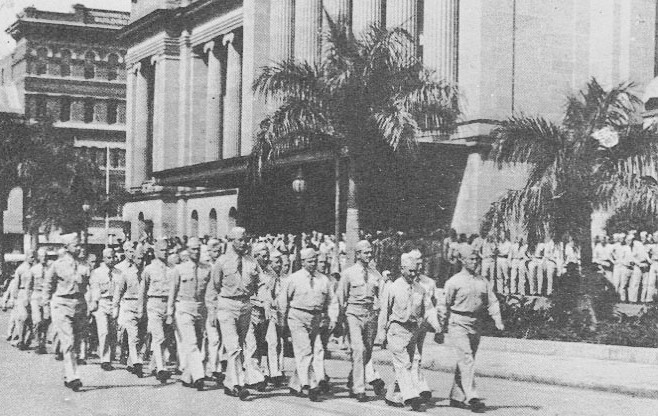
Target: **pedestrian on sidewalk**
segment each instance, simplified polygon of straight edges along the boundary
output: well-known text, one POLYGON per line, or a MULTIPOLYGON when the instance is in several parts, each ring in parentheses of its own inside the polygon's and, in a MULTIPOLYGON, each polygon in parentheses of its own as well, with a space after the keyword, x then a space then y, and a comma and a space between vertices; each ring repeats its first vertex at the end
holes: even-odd
POLYGON ((438 309, 442 315, 440 320, 441 328, 447 329, 449 342, 457 351, 458 358, 454 381, 450 394, 450 406, 460 408, 466 408, 476 412, 484 412, 485 405, 479 398, 475 385, 475 358, 479 345, 484 318, 488 315, 494 320, 497 329, 504 330, 498 301, 493 291, 492 283, 475 273, 477 266, 477 253, 472 253, 462 260, 464 266, 462 270, 447 281, 445 285, 444 306, 438 309))

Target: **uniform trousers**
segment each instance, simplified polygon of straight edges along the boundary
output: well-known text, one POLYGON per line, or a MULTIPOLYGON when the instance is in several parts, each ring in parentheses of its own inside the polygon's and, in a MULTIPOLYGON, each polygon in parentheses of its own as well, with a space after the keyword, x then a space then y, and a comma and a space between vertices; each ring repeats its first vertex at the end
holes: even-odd
POLYGON ((509 293, 510 285, 510 275, 509 271, 510 265, 509 259, 506 257, 498 256, 496 264, 496 290, 501 293, 509 293))
POLYGON ((271 318, 268 323, 266 335, 267 349, 267 357, 268 367, 267 365, 268 376, 273 378, 283 376, 284 360, 284 340, 283 336, 284 332, 284 328, 278 325, 277 324, 275 319, 271 318))
POLYGON ((631 273, 631 276, 628 287, 628 301, 633 302, 637 302, 642 300, 640 297, 640 286, 648 280, 648 268, 639 265, 635 265, 631 273))
POLYGON ((475 381, 475 358, 480 342, 480 335, 473 329, 472 324, 475 319, 452 314, 448 332, 448 343, 456 350, 457 356, 457 361, 453 384, 450 393, 450 399, 462 402, 467 402, 475 398, 479 398, 476 388, 475 381))
POLYGON ((422 366, 422 354, 424 342, 428 330, 431 326, 427 323, 424 323, 419 329, 418 335, 416 337, 416 348, 412 364, 412 375, 414 380, 414 384, 416 385, 420 392, 429 392, 430 389, 421 370, 422 366))
POLYGON ((490 257, 486 257, 481 260, 482 276, 491 282, 493 282, 495 278, 496 266, 496 262, 495 258, 490 257))
POLYGON ((528 267, 529 291, 531 295, 535 295, 539 293, 538 290, 538 286, 539 280, 543 279, 542 264, 542 259, 533 259, 529 262, 528 267))
POLYGON ((221 348, 221 340, 220 327, 217 317, 216 300, 214 304, 209 306, 207 310, 208 314, 205 327, 206 329, 206 336, 207 340, 205 353, 206 359, 206 374, 210 376, 213 373, 222 373, 220 352, 221 348))
POLYGON ((413 361, 415 357, 418 343, 418 337, 425 334, 416 323, 407 323, 403 324, 396 322, 392 322, 387 332, 387 349, 391 352, 396 381, 400 389, 399 393, 392 389, 388 390, 386 398, 390 401, 397 403, 403 403, 408 400, 418 397, 424 386, 418 385, 418 377, 414 374, 413 361))
POLYGON ((324 377, 324 350, 320 334, 322 327, 323 313, 313 312, 291 308, 288 314, 288 326, 290 330, 296 367, 295 375, 290 379, 289 387, 297 391, 301 391, 304 386, 311 388, 316 388, 318 384, 324 377))
POLYGON ((33 336, 36 337, 39 348, 45 348, 48 325, 48 321, 44 315, 44 308, 42 304, 42 296, 41 292, 33 292, 30 301, 30 307, 32 318, 33 330, 32 328, 33 336))
POLYGON ((228 298, 220 296, 217 303, 217 315, 220 326, 221 336, 226 353, 227 362, 225 386, 229 388, 245 385, 244 357, 245 340, 249 329, 251 318, 251 304, 248 298, 228 298))
POLYGON ((68 298, 54 296, 51 301, 53 326, 55 326, 58 338, 61 344, 61 349, 64 359, 65 381, 69 382, 79 379, 77 368, 77 359, 74 347, 86 329, 87 318, 86 305, 85 301, 82 297, 68 298))
POLYGON ((620 265, 619 280, 619 294, 621 302, 625 302, 629 300, 629 283, 634 270, 632 266, 629 267, 624 265, 620 265))
POLYGON ((265 379, 260 367, 262 357, 267 355, 266 333, 268 328, 269 322, 265 317, 264 308, 252 305, 251 319, 245 340, 244 364, 245 374, 245 384, 252 385, 264 381, 265 379))
POLYGON ((165 367, 164 350, 166 337, 165 333, 165 329, 167 306, 167 297, 149 297, 147 301, 147 315, 148 321, 147 326, 147 330, 150 335, 152 359, 155 364, 156 371, 164 371, 165 367))
POLYGON ((95 318, 99 345, 98 346, 98 351, 101 363, 110 363, 114 344, 114 323, 112 317, 112 298, 100 298, 98 305, 98 308, 93 314, 95 318))
POLYGON ((118 319, 119 332, 123 335, 124 331, 127 336, 129 358, 131 365, 142 364, 142 358, 139 352, 138 346, 139 340, 139 327, 141 318, 139 315, 139 309, 140 305, 138 300, 124 299, 121 302, 120 312, 118 319))
POLYGON ((352 380, 353 384, 352 391, 357 394, 366 392, 366 383, 371 382, 379 378, 378 375, 369 374, 374 378, 368 381, 366 366, 371 360, 374 343, 376 337, 378 312, 377 310, 373 310, 372 305, 348 305, 346 311, 346 315, 351 353, 352 369, 352 380))
POLYGON ((653 302, 656 295, 656 286, 658 279, 658 262, 652 262, 649 270, 646 287, 646 292, 643 286, 643 302, 653 302))
POLYGON ((512 293, 518 293, 522 295, 526 295, 526 289, 527 271, 525 261, 522 259, 513 259, 511 266, 511 287, 510 289, 512 293))
POLYGON ((183 382, 192 383, 205 377, 203 361, 203 355, 201 352, 206 315, 205 308, 203 302, 187 301, 176 301, 176 331, 178 342, 178 347, 182 372, 181 379, 183 382))
POLYGON ((27 289, 19 289, 13 308, 15 312, 15 333, 18 337, 18 343, 23 344, 26 340, 28 330, 27 326, 27 322, 30 317, 29 307, 30 305, 30 297, 27 289))
POLYGON ((544 278, 546 281, 546 286, 545 295, 551 295, 554 287, 554 278, 556 274, 557 270, 557 266, 555 262, 551 260, 544 260, 542 264, 541 274, 538 273, 539 278, 538 281, 538 291, 539 295, 544 294, 544 278))

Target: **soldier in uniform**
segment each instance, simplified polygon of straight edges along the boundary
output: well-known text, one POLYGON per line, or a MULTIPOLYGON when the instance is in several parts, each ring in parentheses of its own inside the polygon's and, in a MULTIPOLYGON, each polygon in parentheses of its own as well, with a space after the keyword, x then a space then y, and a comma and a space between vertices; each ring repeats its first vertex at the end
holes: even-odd
POLYGON ((101 367, 104 371, 110 371, 114 369, 111 364, 112 352, 114 349, 114 337, 116 333, 115 323, 113 319, 112 299, 115 291, 115 284, 121 277, 121 272, 114 267, 115 259, 115 255, 114 250, 110 248, 103 249, 103 261, 99 267, 92 271, 90 281, 91 300, 90 304, 90 308, 95 317, 99 344, 99 352, 101 367))
POLYGON ((113 318, 117 321, 120 333, 123 337, 124 332, 127 336, 128 349, 130 364, 126 369, 139 377, 143 377, 143 371, 142 358, 139 352, 139 326, 144 314, 144 283, 138 265, 134 262, 137 257, 135 250, 126 250, 126 263, 121 265, 119 269, 121 273, 115 284, 115 290, 113 298, 113 318))
POLYGON ((512 246, 510 251, 511 263, 511 293, 515 294, 518 293, 522 295, 526 295, 526 284, 528 271, 526 266, 528 246, 522 237, 517 237, 516 241, 512 246))
POLYGON ((23 263, 19 265, 14 274, 16 279, 16 284, 12 293, 13 305, 13 311, 15 319, 15 333, 18 337, 15 345, 20 350, 26 350, 28 347, 26 342, 29 330, 26 324, 30 317, 29 309, 31 296, 33 288, 33 281, 31 273, 31 268, 34 263, 34 253, 29 250, 23 263))
POLYGON ((475 273, 477 265, 477 256, 474 252, 464 260, 464 267, 461 271, 446 282, 445 288, 444 305, 439 310, 443 312, 441 319, 441 328, 447 329, 451 344, 457 351, 458 358, 454 381, 450 394, 450 407, 469 408, 476 413, 484 410, 484 403, 480 401, 478 394, 475 388, 475 375, 474 362, 480 340, 480 335, 483 319, 487 314, 494 320, 496 327, 500 330, 504 330, 498 302, 490 282, 475 273))
POLYGON ((156 377, 161 383, 165 383, 170 376, 165 367, 164 349, 166 337, 166 333, 165 329, 167 314, 167 303, 169 294, 171 290, 171 280, 169 274, 170 269, 166 263, 168 252, 167 244, 165 240, 160 240, 156 242, 154 251, 155 259, 148 265, 144 269, 143 276, 147 313, 147 330, 151 338, 151 352, 155 365, 156 377))
POLYGON ((90 271, 88 267, 80 263, 77 258, 80 248, 79 239, 74 233, 62 236, 66 252, 62 258, 58 259, 46 273, 44 288, 44 308, 50 305, 52 312, 52 318, 62 349, 65 373, 65 386, 75 391, 79 391, 82 386, 77 370, 77 365, 74 347, 78 338, 83 334, 86 326, 86 303, 84 297, 90 276, 90 271))
POLYGON ((284 358, 284 326, 280 309, 278 299, 287 276, 283 274, 283 264, 284 260, 287 256, 276 250, 270 253, 272 277, 269 281, 268 285, 269 305, 268 305, 270 317, 266 334, 269 382, 276 386, 282 385, 285 380, 283 372, 284 358))
MULTIPOLYGON (((218 294, 214 284, 209 284, 206 290, 205 301, 207 311, 206 328, 207 345, 206 350, 206 372, 216 381, 221 384, 224 380, 224 376, 221 359, 221 337, 219 325, 217 318, 217 306, 218 294)), ((212 238, 207 243, 210 262, 211 269, 217 261, 221 254, 221 244, 219 240, 212 238)))
POLYGON ((33 289, 30 301, 33 328, 32 332, 37 342, 37 348, 35 352, 38 354, 47 354, 46 348, 47 334, 50 320, 46 318, 43 306, 43 294, 45 275, 48 268, 47 259, 47 253, 45 248, 39 248, 37 251, 37 263, 30 269, 33 289))
POLYGON ((417 384, 419 378, 414 375, 412 367, 419 336, 424 336, 425 332, 424 326, 426 321, 439 333, 439 328, 436 312, 431 300, 431 294, 416 280, 418 273, 417 257, 409 253, 401 255, 401 277, 396 280, 384 290, 378 324, 379 332, 386 335, 387 348, 392 355, 396 379, 400 392, 390 388, 386 397, 386 403, 391 406, 401 407, 409 404, 413 410, 420 410, 423 400, 420 396, 422 387, 417 384))
POLYGON ((246 400, 250 394, 245 385, 244 358, 245 342, 251 319, 251 297, 257 290, 261 271, 256 261, 248 252, 249 247, 245 229, 241 227, 234 227, 230 232, 229 237, 230 243, 225 254, 221 256, 213 267, 212 274, 213 283, 218 293, 217 312, 221 334, 227 357, 227 364, 224 393, 230 396, 238 397, 242 400, 246 400))
POLYGON ((189 259, 174 267, 171 271, 171 278, 170 291, 168 299, 166 325, 172 325, 175 317, 177 337, 179 341, 178 347, 183 369, 181 380, 184 386, 195 388, 199 391, 203 391, 205 373, 201 348, 206 317, 205 302, 205 293, 211 277, 211 270, 210 266, 199 261, 200 253, 200 241, 195 237, 191 237, 188 242, 189 259))
POLYGON ((509 257, 512 244, 509 238, 509 233, 507 232, 501 231, 501 238, 498 244, 497 250, 496 271, 496 288, 499 293, 509 294, 511 285, 509 272, 510 266, 509 257))
POLYGON ((352 387, 351 395, 361 402, 367 401, 366 392, 366 382, 372 385, 377 395, 385 394, 385 384, 379 375, 371 366, 367 366, 372 357, 373 346, 376 336, 378 315, 380 308, 380 295, 379 291, 383 284, 383 278, 377 270, 371 264, 373 251, 370 242, 363 240, 356 244, 356 254, 357 262, 343 272, 336 295, 340 311, 339 316, 346 319, 349 333, 352 367, 351 373, 352 387), (372 370, 370 374, 366 373, 368 369, 372 370))
POLYGON ((292 394, 302 396, 308 394, 310 401, 320 401, 320 395, 319 382, 324 379, 324 350, 320 335, 322 321, 328 316, 329 320, 328 330, 332 331, 335 326, 338 310, 330 307, 334 298, 330 280, 324 275, 316 272, 317 260, 317 254, 313 248, 302 249, 300 255, 303 268, 289 276, 286 286, 279 299, 281 308, 287 321, 291 334, 296 366, 296 373, 290 381, 289 387, 292 394))

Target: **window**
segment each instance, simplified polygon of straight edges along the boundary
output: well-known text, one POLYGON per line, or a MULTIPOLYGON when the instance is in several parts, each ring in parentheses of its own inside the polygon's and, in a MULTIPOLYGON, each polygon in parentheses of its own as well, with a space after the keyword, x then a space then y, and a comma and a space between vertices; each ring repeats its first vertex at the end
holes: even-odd
POLYGON ((125 149, 110 149, 110 167, 113 169, 125 169, 125 149))
POLYGON ((109 81, 111 81, 116 80, 118 76, 119 58, 116 54, 111 54, 108 56, 107 63, 108 67, 107 68, 107 76, 109 81))
POLYGON ((106 167, 107 157, 107 152, 105 148, 94 148, 93 150, 95 154, 95 158, 97 166, 101 168, 105 168, 106 167))
POLYGON ((95 76, 95 61, 96 55, 90 51, 85 54, 84 59, 84 79, 93 79, 95 76))
POLYGON ((71 58, 72 56, 71 51, 67 50, 62 50, 61 52, 60 65, 60 75, 63 77, 67 77, 71 76, 71 58))
POLYGON ((3 67, 0 72, 0 85, 4 85, 5 83, 5 70, 3 67))
POLYGON ((41 95, 40 95, 36 97, 35 102, 35 115, 37 119, 41 119, 46 118, 47 114, 47 104, 46 97, 41 95))
POLYGON ((92 123, 94 120, 94 112, 95 110, 94 105, 94 101, 92 100, 86 100, 84 103, 84 119, 83 119, 85 123, 92 123))
POLYGON ((107 123, 110 124, 114 124, 117 122, 118 110, 118 103, 115 101, 108 101, 107 106, 107 123))
POLYGON ((217 237, 217 212, 214 208, 210 210, 209 217, 209 227, 208 234, 212 237, 217 237))
POLYGON ((35 69, 35 75, 43 75, 47 74, 48 49, 42 47, 37 50, 37 55, 35 69))
POLYGON ((63 97, 61 98, 60 113, 59 117, 60 121, 65 122, 70 121, 71 117, 71 98, 69 97, 63 97))
POLYGON ((193 237, 197 237, 199 233, 199 218, 197 210, 193 210, 191 214, 190 232, 190 236, 193 237))

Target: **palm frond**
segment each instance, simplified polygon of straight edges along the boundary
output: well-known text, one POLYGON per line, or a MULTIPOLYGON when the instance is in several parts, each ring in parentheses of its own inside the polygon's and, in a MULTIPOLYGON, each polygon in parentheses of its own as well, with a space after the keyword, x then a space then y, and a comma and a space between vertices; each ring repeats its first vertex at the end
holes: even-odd
POLYGON ((413 114, 397 106, 392 106, 374 113, 372 116, 381 136, 392 149, 396 150, 402 146, 409 148, 415 146, 415 138, 420 129, 413 114))
POLYGON ((254 92, 264 97, 266 101, 272 100, 279 101, 289 98, 293 98, 310 102, 322 100, 326 85, 323 83, 322 69, 319 65, 306 62, 298 62, 294 60, 289 60, 280 62, 262 68, 252 87, 254 92))

